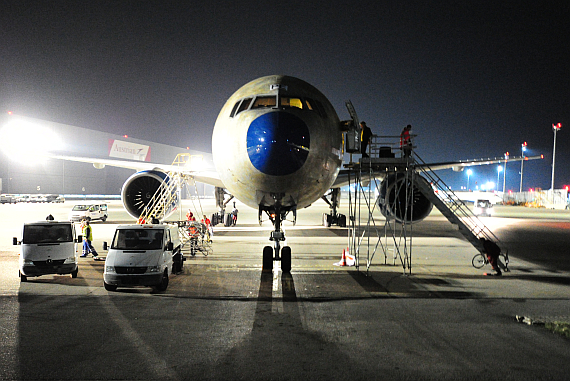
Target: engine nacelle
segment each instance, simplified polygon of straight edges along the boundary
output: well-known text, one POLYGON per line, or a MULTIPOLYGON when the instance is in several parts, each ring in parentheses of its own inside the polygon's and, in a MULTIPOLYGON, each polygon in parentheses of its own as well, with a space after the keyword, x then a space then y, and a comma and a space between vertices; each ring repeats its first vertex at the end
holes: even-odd
MULTIPOLYGON (((429 215, 434 205, 419 191, 416 185, 413 185, 413 192, 411 186, 408 187, 408 192, 406 192, 406 185, 411 185, 411 181, 406 179, 404 174, 393 174, 384 179, 380 187, 380 194, 378 197, 377 202, 381 212, 387 219, 394 219, 399 222, 404 222, 408 223, 421 221, 429 215), (410 201, 406 204, 406 197, 410 201), (410 197, 410 191, 412 191, 412 195, 410 197)), ((424 178, 417 174, 414 174, 414 180, 428 182, 424 178)))
MULTIPOLYGON (((148 205, 152 198, 163 182, 169 183, 172 179, 164 171, 156 170, 150 170, 140 171, 129 177, 123 185, 121 193, 122 202, 127 212, 136 219, 138 219, 146 205, 148 205)), ((179 199, 174 193, 172 200, 167 207, 163 218, 165 218, 173 212, 178 207, 179 199)))

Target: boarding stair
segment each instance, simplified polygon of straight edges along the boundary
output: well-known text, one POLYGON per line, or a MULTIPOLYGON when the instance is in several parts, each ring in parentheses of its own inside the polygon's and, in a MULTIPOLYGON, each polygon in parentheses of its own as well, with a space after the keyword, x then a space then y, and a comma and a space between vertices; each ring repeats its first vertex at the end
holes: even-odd
POLYGON ((162 181, 160 185, 148 203, 140 214, 138 222, 142 224, 149 223, 154 219, 158 220, 162 220, 169 211, 173 205, 177 205, 177 200, 179 196, 177 191, 178 191, 180 184, 178 176, 172 177, 173 173, 168 173, 168 177, 173 180, 169 181, 162 181))
MULTIPOLYGON (((171 171, 167 173, 167 181, 162 181, 155 193, 144 208, 139 217, 139 223, 148 223, 154 218, 158 220, 163 220, 166 214, 168 213, 178 204, 181 190, 184 185, 189 186, 192 178, 177 171, 171 171)), ((186 154, 178 154, 172 164, 174 166, 187 166, 193 156, 186 154)))
POLYGON ((412 162, 411 166, 427 180, 427 182, 420 179, 415 179, 414 184, 429 201, 453 224, 458 226, 460 232, 480 253, 485 254, 485 250, 480 240, 482 238, 492 241, 501 246, 498 239, 492 232, 465 204, 443 181, 414 151, 410 159, 412 162))
MULTIPOLYGON (((138 222, 140 224, 150 223, 154 219, 178 226, 180 239, 183 247, 189 244, 191 255, 200 252, 205 256, 212 252, 211 238, 206 226, 202 222, 196 221, 179 220, 175 221, 164 221, 165 216, 178 206, 180 200, 182 187, 186 186, 189 190, 191 186, 196 187, 195 181, 192 176, 186 175, 178 171, 171 171, 167 173, 167 181, 162 181, 160 185, 148 203, 140 214, 138 222)), ((201 155, 192 155, 184 153, 178 154, 172 164, 174 166, 184 166, 188 168, 192 167, 191 161, 197 156, 201 159, 201 155)))

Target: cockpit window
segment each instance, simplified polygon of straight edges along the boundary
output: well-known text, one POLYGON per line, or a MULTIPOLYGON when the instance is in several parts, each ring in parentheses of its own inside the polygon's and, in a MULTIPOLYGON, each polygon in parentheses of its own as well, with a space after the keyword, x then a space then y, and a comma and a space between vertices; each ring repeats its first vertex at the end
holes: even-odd
POLYGON ((286 108, 288 107, 295 108, 303 109, 304 108, 302 100, 300 98, 290 97, 280 97, 280 106, 286 108))
POLYGON ((243 111, 248 109, 252 101, 252 98, 244 98, 236 114, 238 114, 243 111))
POLYGON ((320 102, 317 101, 312 99, 307 98, 305 99, 308 109, 316 112, 323 117, 325 117, 325 114, 324 109, 320 102))
MULTIPOLYGON (((317 113, 322 117, 326 117, 324 108, 320 102, 313 99, 296 97, 280 96, 279 99, 279 108, 295 108, 305 110, 309 110, 317 113)), ((276 107, 276 96, 270 95, 272 96, 259 96, 254 99, 252 98, 245 98, 239 101, 234 105, 230 115, 231 118, 243 111, 250 109, 265 108, 272 108, 276 107)))
POLYGON ((230 114, 230 117, 233 118, 235 116, 237 109, 240 104, 241 100, 237 102, 236 102, 230 114))
POLYGON ((251 108, 253 109, 258 108, 268 108, 275 107, 276 105, 276 97, 274 96, 260 96, 255 99, 255 100, 251 108))

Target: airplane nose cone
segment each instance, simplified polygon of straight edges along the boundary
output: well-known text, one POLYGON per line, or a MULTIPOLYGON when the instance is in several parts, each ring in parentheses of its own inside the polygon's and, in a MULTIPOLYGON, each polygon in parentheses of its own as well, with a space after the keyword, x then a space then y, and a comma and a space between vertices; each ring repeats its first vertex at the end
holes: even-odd
POLYGON ((301 168, 305 162, 309 153, 310 139, 308 127, 303 120, 292 114, 284 112, 270 112, 255 119, 250 125, 247 134, 247 149, 250 160, 256 169, 268 175, 281 176, 292 174, 301 168))

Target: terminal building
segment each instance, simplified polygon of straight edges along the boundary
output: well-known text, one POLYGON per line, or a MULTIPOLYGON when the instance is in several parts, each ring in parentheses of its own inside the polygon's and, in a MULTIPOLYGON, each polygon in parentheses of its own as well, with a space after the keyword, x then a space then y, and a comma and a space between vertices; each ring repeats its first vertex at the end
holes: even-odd
MULTIPOLYGON (((58 194, 70 197, 92 195, 118 196, 125 181, 135 170, 108 166, 98 169, 94 164, 56 159, 49 159, 37 154, 43 152, 57 152, 58 155, 102 159, 124 160, 160 164, 172 164, 178 154, 188 154, 200 159, 204 170, 214 170, 211 153, 202 152, 83 128, 10 114, 0 117, 0 194, 58 194)), ((196 193, 201 196, 213 197, 215 187, 202 184, 198 184, 196 188, 187 192, 196 193)), ((192 196, 186 193, 183 198, 192 196)))

